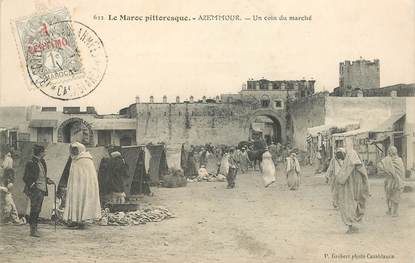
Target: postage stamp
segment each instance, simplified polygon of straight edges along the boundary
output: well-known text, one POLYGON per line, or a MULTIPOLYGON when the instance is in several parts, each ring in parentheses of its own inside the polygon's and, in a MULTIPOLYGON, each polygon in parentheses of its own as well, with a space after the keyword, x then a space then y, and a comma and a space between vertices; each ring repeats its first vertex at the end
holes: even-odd
POLYGON ((83 23, 71 20, 70 14, 66 8, 60 9, 19 19, 15 21, 17 36, 23 62, 26 68, 26 74, 29 79, 30 85, 34 86, 46 95, 52 98, 62 100, 71 100, 85 97, 97 88, 101 82, 105 74, 108 63, 108 58, 102 41, 94 30, 83 23))

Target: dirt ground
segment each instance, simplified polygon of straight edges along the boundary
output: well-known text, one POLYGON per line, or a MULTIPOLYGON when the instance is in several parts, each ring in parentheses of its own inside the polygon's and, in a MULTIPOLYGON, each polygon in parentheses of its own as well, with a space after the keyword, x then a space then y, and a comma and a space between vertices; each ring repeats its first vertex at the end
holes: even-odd
POLYGON ((360 233, 348 235, 337 211, 332 209, 329 189, 323 177, 314 175, 310 169, 305 169, 303 177, 303 183, 299 191, 288 191, 283 174, 278 175, 277 183, 265 189, 260 176, 252 172, 238 175, 236 189, 228 190, 225 183, 189 183, 187 187, 174 189, 154 188, 155 197, 145 199, 153 204, 166 206, 177 217, 165 221, 130 227, 92 226, 85 230, 71 230, 59 225, 56 233, 51 225, 40 225, 41 239, 28 237, 28 226, 1 226, 0 253, 1 262, 386 262, 415 262, 415 223, 414 218, 415 204, 414 193, 403 193, 399 218, 392 218, 385 215, 383 179, 370 179, 372 196, 368 204, 367 214, 360 233), (379 254, 394 257, 391 259, 371 258, 379 254), (358 259, 353 255, 362 257, 358 259))

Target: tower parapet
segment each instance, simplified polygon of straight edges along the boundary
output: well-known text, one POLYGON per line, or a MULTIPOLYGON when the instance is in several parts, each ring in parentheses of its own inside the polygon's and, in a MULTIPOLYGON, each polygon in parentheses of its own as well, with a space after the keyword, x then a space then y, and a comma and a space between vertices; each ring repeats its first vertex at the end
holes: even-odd
POLYGON ((380 88, 380 64, 379 59, 375 59, 372 61, 361 58, 351 62, 348 60, 339 64, 339 87, 336 92, 337 96, 350 96, 358 90, 362 90, 375 89, 380 88))

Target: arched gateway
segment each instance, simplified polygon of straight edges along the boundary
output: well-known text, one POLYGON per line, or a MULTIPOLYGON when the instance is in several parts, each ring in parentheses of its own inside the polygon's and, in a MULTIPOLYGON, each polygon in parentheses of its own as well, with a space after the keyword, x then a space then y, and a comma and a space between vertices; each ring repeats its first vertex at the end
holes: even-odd
POLYGON ((80 118, 71 118, 66 120, 59 126, 58 131, 58 142, 69 143, 77 141, 87 146, 91 146, 94 145, 93 132, 90 124, 84 120, 80 118))
POLYGON ((269 143, 272 141, 279 142, 283 144, 287 142, 285 118, 282 111, 281 113, 270 109, 259 109, 252 112, 246 124, 245 128, 249 130, 249 135, 251 139, 257 132, 261 132, 265 140, 269 143), (260 129, 262 131, 257 131, 256 128, 260 129))

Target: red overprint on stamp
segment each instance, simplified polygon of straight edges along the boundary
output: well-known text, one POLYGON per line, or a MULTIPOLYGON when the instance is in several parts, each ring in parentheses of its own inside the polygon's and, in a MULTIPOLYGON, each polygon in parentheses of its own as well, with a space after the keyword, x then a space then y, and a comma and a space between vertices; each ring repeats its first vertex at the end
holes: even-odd
POLYGON ((29 44, 28 48, 28 52, 32 53, 32 54, 36 52, 41 52, 48 49, 62 48, 68 44, 68 41, 64 38, 57 38, 59 39, 55 39, 45 42, 41 43, 37 43, 32 45, 29 44))

